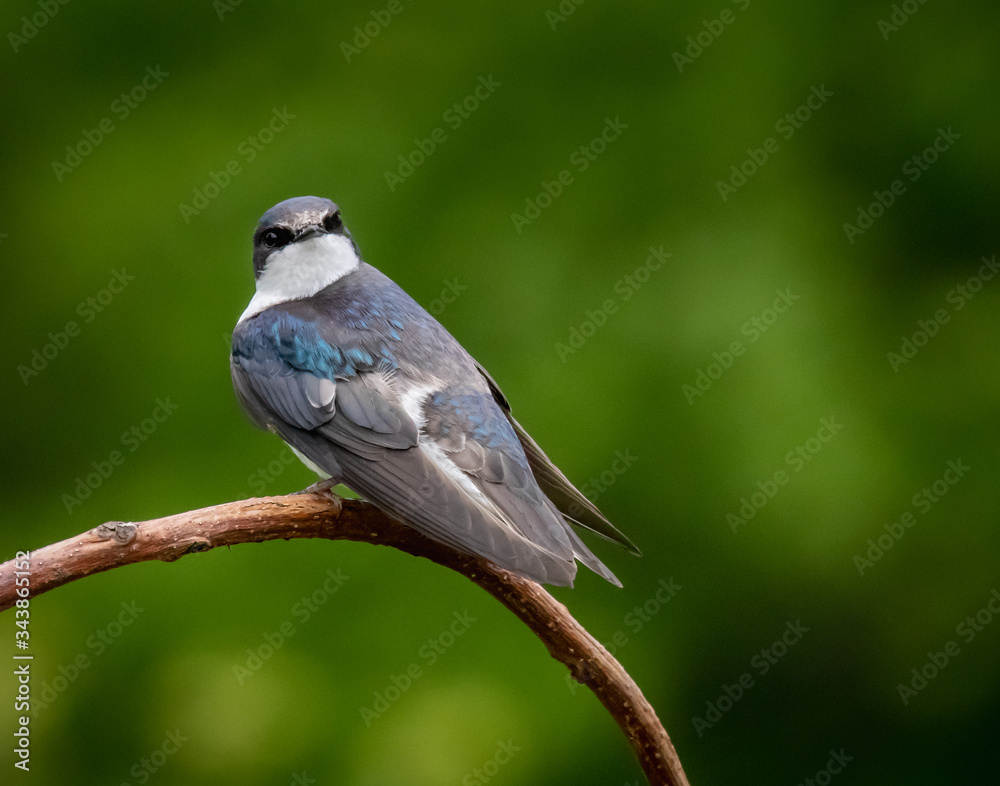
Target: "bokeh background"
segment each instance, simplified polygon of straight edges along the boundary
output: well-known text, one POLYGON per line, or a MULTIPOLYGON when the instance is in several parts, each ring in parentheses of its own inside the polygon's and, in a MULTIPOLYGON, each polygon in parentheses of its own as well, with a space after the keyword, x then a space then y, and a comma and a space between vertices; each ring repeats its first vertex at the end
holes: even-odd
MULTIPOLYGON (((499 381, 524 426, 645 552, 640 560, 598 540, 591 544, 625 583, 620 591, 582 570, 575 589, 552 590, 635 677, 669 730, 693 783, 934 783, 993 779, 1000 711, 1000 543, 997 527, 999 277, 983 261, 997 256, 998 7, 991 3, 680 3, 228 3, 14 2, 3 6, 0 250, 4 323, 3 558, 59 540, 111 519, 136 521, 250 496, 291 492, 313 482, 274 436, 255 431, 237 408, 228 373, 228 334, 252 293, 249 237, 259 215, 278 200, 307 193, 334 197, 367 258, 433 311, 499 381), (83 498, 79 486, 116 452, 123 460, 83 498), (651 246, 671 256, 648 265, 651 246)), ((34 714, 30 775, 12 769, 13 677, 1 677, 4 782, 98 784, 632 784, 643 777, 614 722, 512 615, 467 581, 425 561, 362 544, 299 541, 252 545, 111 571, 43 595, 31 604, 34 714), (374 720, 361 713, 414 664, 421 675, 374 720), (258 664, 248 659, 284 626, 294 634, 258 664)), ((14 617, 0 622, 0 652, 14 654, 14 617)))

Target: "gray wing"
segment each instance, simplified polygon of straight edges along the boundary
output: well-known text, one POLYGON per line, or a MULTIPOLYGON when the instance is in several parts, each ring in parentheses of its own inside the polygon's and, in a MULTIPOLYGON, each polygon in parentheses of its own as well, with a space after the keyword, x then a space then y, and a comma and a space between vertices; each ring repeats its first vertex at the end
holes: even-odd
POLYGON ((458 468, 478 492, 517 532, 548 553, 565 555, 569 560, 578 559, 609 582, 621 586, 619 581, 582 542, 565 522, 560 512, 539 486, 515 432, 488 390, 460 394, 453 391, 448 395, 429 395, 422 405, 425 423, 423 430, 454 467, 458 468))
POLYGON ((555 506, 561 515, 572 523, 592 531, 626 548, 632 554, 641 556, 641 552, 630 539, 613 526, 593 503, 582 494, 550 459, 518 422, 512 417, 509 402, 487 371, 477 363, 476 367, 487 383, 496 401, 514 430, 523 448, 533 474, 542 491, 555 506))
POLYGON ((382 509, 426 535, 462 551, 482 556, 502 567, 541 582, 570 585, 576 573, 573 537, 553 536, 519 491, 504 490, 506 481, 519 482, 524 478, 493 451, 483 458, 483 476, 464 473, 435 440, 447 436, 418 428, 424 402, 420 396, 407 395, 408 411, 403 396, 413 391, 399 391, 392 374, 375 368, 337 379, 291 366, 280 357, 260 352, 240 352, 235 335, 231 372, 238 397, 257 425, 274 431, 327 474, 335 477, 382 509))
POLYGON ((334 395, 336 386, 333 380, 293 369, 279 359, 265 357, 261 359, 242 358, 238 361, 234 358, 231 364, 232 380, 239 399, 255 424, 264 429, 273 428, 275 414, 281 419, 304 429, 312 429, 328 421, 334 411, 334 395))

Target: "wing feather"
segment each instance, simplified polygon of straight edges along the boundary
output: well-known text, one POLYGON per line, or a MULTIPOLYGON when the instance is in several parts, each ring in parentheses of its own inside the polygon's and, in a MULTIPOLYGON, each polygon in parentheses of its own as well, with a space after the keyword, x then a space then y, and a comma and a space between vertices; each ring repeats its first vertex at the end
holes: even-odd
POLYGON ((485 369, 477 363, 477 369, 486 381, 495 399, 518 437, 538 485, 562 515, 576 525, 586 528, 611 541, 619 544, 635 555, 641 556, 641 552, 630 539, 613 526, 594 504, 578 490, 550 459, 520 424, 512 417, 509 403, 495 382, 485 369))
POLYGON ((237 394, 256 425, 273 430, 311 462, 391 515, 436 540, 543 583, 572 585, 578 559, 614 584, 617 580, 564 523, 565 512, 558 497, 551 500, 545 494, 559 478, 586 502, 510 417, 506 401, 487 375, 490 391, 474 378, 470 386, 454 390, 427 381, 420 389, 397 373, 369 346, 336 344, 319 334, 315 323, 304 327, 286 314, 268 321, 268 311, 238 325, 233 341, 232 374, 237 394), (304 340, 297 330, 310 331, 304 340))

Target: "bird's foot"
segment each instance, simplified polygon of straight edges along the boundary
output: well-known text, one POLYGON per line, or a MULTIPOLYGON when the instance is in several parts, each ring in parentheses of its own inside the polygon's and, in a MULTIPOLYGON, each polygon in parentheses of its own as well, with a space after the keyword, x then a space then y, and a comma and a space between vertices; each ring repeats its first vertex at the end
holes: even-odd
POLYGON ((339 483, 338 479, 328 478, 319 481, 302 490, 294 493, 295 495, 318 494, 325 494, 331 497, 335 496, 331 489, 339 483))

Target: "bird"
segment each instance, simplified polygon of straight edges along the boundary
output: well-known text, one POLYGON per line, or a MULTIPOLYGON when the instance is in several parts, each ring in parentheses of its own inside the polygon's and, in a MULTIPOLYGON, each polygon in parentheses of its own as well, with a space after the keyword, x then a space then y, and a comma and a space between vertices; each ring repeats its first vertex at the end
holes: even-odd
POLYGON ((325 197, 305 196, 284 200, 263 213, 252 236, 255 292, 232 333, 230 368, 236 396, 254 426, 276 433, 306 465, 331 485, 340 482, 384 512, 433 540, 541 584, 573 586, 578 561, 617 587, 622 583, 587 547, 573 528, 588 529, 638 555, 640 551, 575 487, 512 416, 509 402, 493 378, 430 313, 387 276, 361 259, 360 250, 343 221, 340 206, 325 197))

